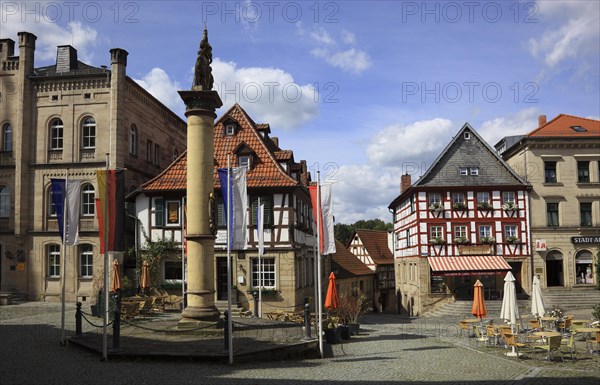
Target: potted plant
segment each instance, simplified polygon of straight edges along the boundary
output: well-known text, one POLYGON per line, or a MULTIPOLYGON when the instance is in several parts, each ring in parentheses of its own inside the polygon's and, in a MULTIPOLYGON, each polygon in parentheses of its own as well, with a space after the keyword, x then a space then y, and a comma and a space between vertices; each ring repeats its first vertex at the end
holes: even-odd
POLYGON ((434 202, 429 205, 429 210, 432 212, 437 214, 438 213, 442 212, 444 209, 443 204, 440 202, 434 202))
POLYGON ((332 315, 328 315, 323 321, 323 327, 325 338, 327 343, 333 344, 341 342, 341 331, 339 327, 340 323, 339 317, 332 315))
POLYGON ((440 237, 435 237, 431 239, 430 242, 433 245, 441 245, 446 244, 446 240, 444 238, 440 237))
POLYGON ((359 291, 356 295, 344 296, 340 297, 340 304, 343 298, 344 303, 343 307, 344 321, 348 325, 350 334, 358 334, 360 327, 360 319, 370 309, 370 302, 365 294, 359 291))
POLYGON ((518 205, 514 202, 510 201, 509 202, 505 202, 502 206, 502 209, 505 211, 514 211, 518 209, 518 205))
POLYGON ((515 244, 520 243, 520 239, 518 237, 514 236, 510 236, 506 238, 506 242, 510 244, 515 244))
POLYGON ((470 240, 466 237, 458 237, 454 239, 454 243, 457 244, 469 244, 470 242, 470 240))
POLYGON ((479 202, 477 205, 478 210, 483 211, 488 211, 493 209, 492 205, 488 202, 484 201, 483 202, 479 202))
POLYGON ((463 202, 455 202, 452 206, 454 210, 460 211, 461 210, 466 210, 467 208, 467 204, 463 202))
POLYGON ((486 244, 493 245, 495 242, 495 238, 493 237, 482 237, 480 240, 480 241, 482 244, 486 244))

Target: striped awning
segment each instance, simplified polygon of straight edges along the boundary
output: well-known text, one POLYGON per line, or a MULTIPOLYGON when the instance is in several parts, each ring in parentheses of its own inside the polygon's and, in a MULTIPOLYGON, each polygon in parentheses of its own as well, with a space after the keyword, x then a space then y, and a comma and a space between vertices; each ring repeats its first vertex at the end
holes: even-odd
POLYGON ((491 275, 500 274, 505 272, 511 270, 510 265, 506 262, 502 256, 491 256, 457 256, 435 257, 428 257, 428 261, 433 275, 491 275))

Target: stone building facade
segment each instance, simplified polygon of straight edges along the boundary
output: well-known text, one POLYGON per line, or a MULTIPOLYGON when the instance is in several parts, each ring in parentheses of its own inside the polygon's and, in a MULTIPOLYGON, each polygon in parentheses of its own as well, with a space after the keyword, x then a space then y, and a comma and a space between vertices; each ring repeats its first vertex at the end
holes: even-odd
MULTIPOLYGON (((15 55, 15 42, 11 39, 0 39, 0 224, 0 290, 20 293, 33 300, 59 300, 61 278, 61 263, 66 260, 66 299, 70 301, 95 296, 102 285, 103 257, 99 253, 99 237, 94 201, 97 191, 96 170, 106 168, 106 153, 110 169, 124 169, 126 191, 132 191, 157 174, 186 148, 186 123, 126 75, 127 51, 116 48, 110 50, 110 68, 91 66, 78 60, 76 49, 67 45, 58 47, 56 63, 45 67, 34 67, 36 35, 22 31, 18 36, 18 55, 15 55), (80 244, 63 249, 58 231, 58 225, 50 195, 50 178, 65 178, 68 169, 70 179, 81 180, 80 244)), ((122 252, 113 256, 122 260, 122 252)), ((124 207, 121 214, 127 215, 124 207)))

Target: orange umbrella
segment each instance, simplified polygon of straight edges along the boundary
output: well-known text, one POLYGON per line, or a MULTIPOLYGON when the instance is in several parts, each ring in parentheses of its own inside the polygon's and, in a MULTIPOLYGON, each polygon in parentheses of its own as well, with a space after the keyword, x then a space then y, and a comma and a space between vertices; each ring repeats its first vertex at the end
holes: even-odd
POLYGON ((141 287, 142 289, 146 289, 150 287, 150 276, 149 265, 147 261, 144 261, 143 264, 141 274, 141 287))
POLYGON ((476 317, 481 319, 485 317, 487 313, 486 307, 484 301, 483 289, 483 285, 478 279, 474 286, 474 299, 471 313, 476 317))
POLYGON ((336 284, 336 279, 335 274, 331 271, 329 278, 329 283, 326 295, 324 307, 329 310, 335 309, 338 305, 338 298, 336 284))
POLYGON ((113 266, 113 274, 112 287, 112 291, 115 292, 120 289, 122 285, 121 278, 119 274, 119 263, 117 259, 114 259, 113 266))

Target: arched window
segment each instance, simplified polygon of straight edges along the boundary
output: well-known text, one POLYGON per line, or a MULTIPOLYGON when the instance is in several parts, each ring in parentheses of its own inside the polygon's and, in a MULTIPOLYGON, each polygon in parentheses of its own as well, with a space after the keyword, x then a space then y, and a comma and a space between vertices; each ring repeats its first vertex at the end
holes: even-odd
POLYGON ((129 153, 132 155, 137 156, 137 130, 136 126, 132 124, 130 128, 129 141, 129 153))
POLYGON ((93 216, 95 213, 95 190, 92 184, 85 183, 81 188, 81 215, 86 216, 93 216))
POLYGON ((51 121, 50 126, 50 150, 63 150, 63 123, 61 119, 57 118, 51 121))
POLYGON ((581 250, 575 255, 576 273, 576 284, 594 284, 593 265, 593 256, 591 252, 587 250, 581 250))
POLYGON ((80 266, 80 277, 87 278, 93 277, 93 246, 89 244, 83 244, 79 246, 80 266))
POLYGON ((10 215, 10 188, 7 186, 0 186, 0 217, 9 217, 10 215))
POLYGON ((13 151, 12 150, 12 127, 10 123, 6 123, 3 127, 2 132, 2 151, 9 152, 13 151))
POLYGON ((60 276, 60 245, 53 244, 47 246, 47 276, 55 278, 60 276))
POLYGON ((96 123, 93 117, 86 117, 82 123, 82 129, 81 133, 82 141, 82 149, 95 149, 96 123))

